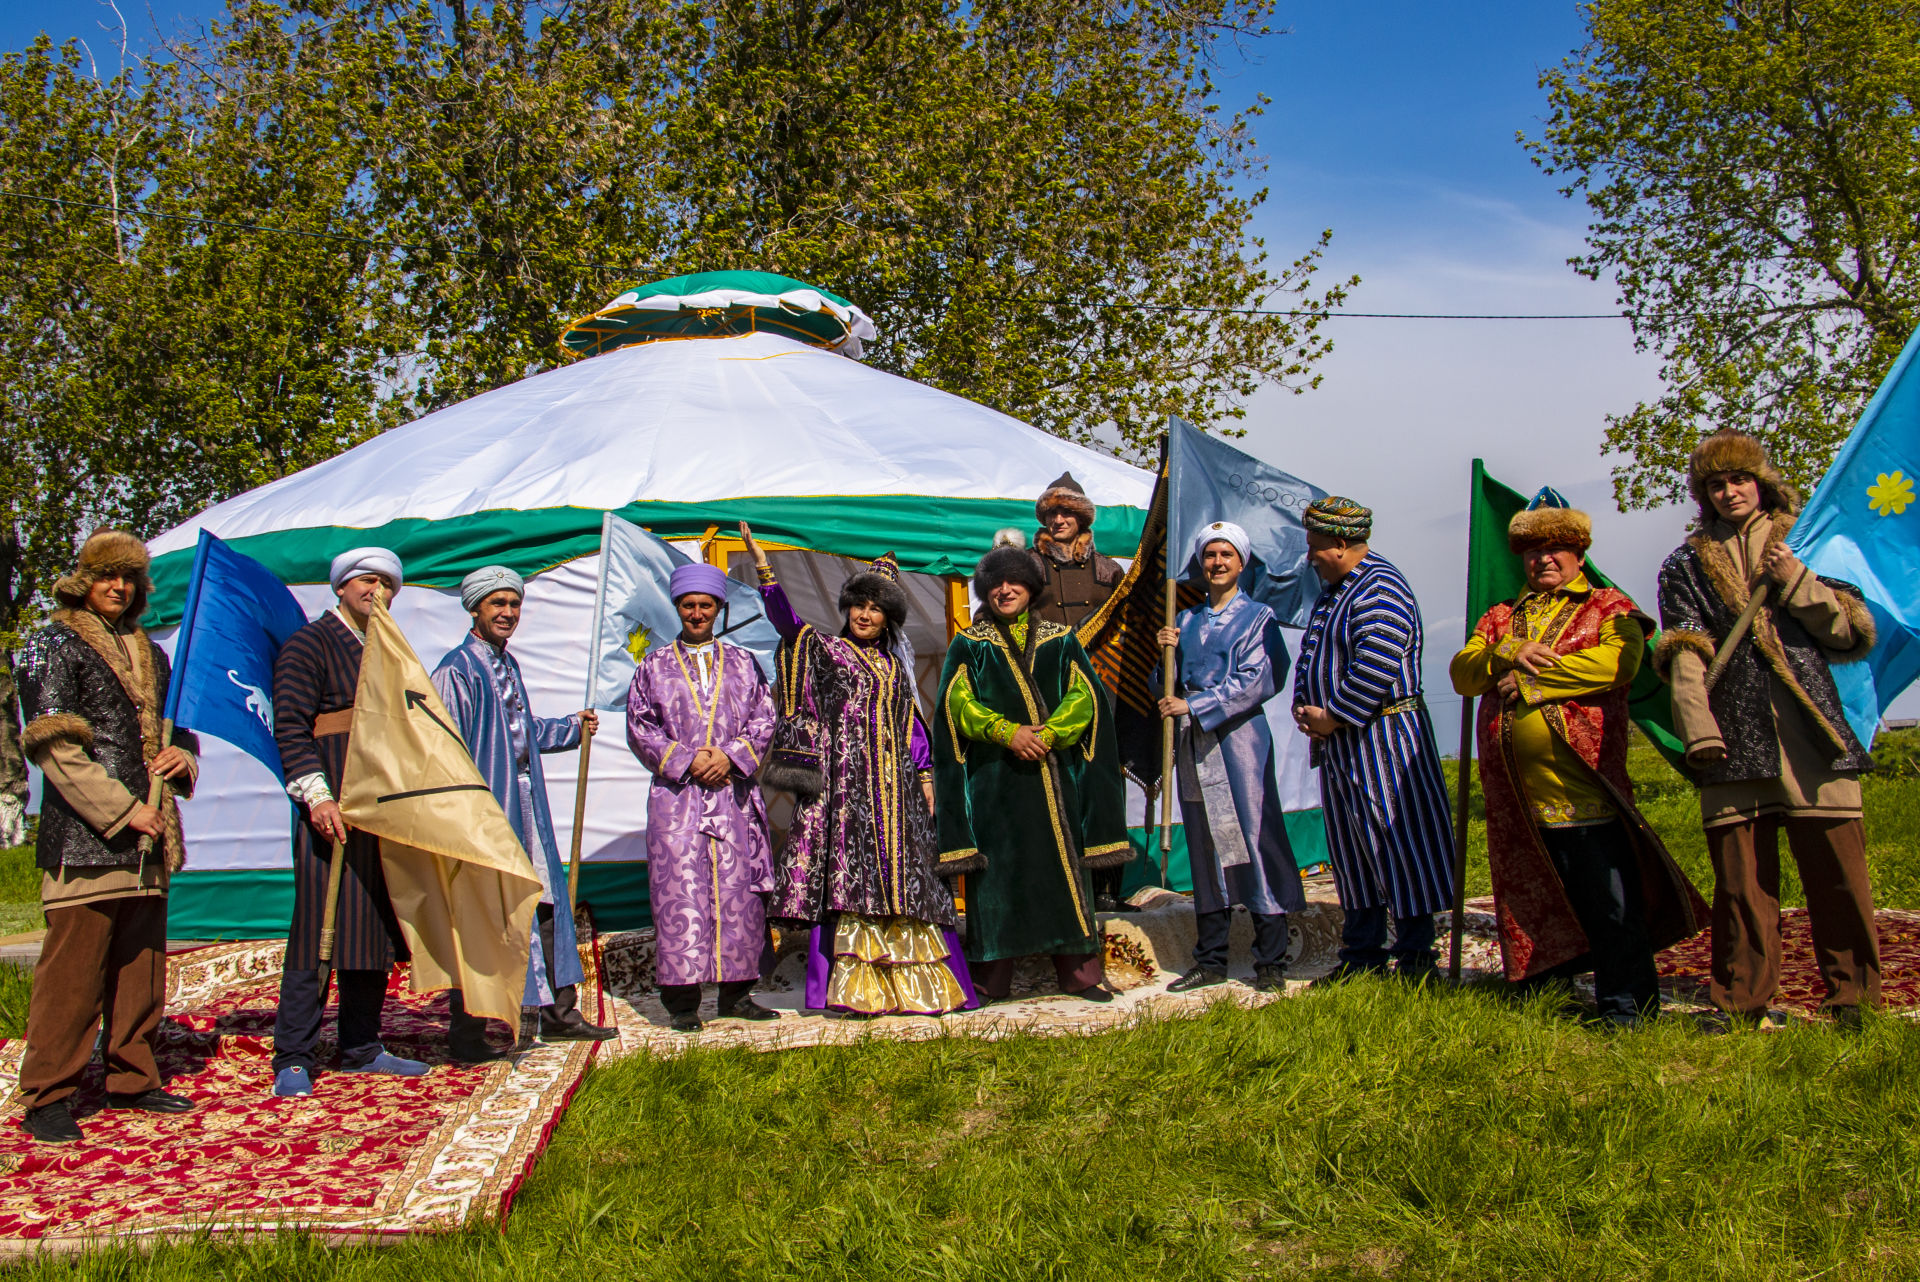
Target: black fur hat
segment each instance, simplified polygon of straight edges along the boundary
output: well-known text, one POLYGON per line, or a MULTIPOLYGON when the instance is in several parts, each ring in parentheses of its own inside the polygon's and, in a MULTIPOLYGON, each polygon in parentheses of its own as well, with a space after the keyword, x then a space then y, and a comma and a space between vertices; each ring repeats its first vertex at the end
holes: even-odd
POLYGON ((854 575, 845 581, 838 597, 838 607, 843 617, 855 604, 868 603, 879 608, 887 619, 890 627, 897 630, 905 626, 908 615, 908 603, 904 590, 898 582, 882 573, 869 570, 854 575))
POLYGON ((1036 602, 1046 588, 1046 579, 1031 553, 1024 549, 1008 546, 994 549, 979 561, 973 576, 972 585, 974 593, 983 603, 995 588, 1006 582, 1017 583, 1027 587, 1036 602))

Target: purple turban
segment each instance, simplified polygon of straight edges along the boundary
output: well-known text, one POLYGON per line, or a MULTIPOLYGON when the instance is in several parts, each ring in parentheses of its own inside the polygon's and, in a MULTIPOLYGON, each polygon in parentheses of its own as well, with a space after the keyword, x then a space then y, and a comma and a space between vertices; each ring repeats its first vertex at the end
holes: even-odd
POLYGON ((679 566, 670 575, 669 598, 676 603, 682 597, 689 594, 702 593, 712 596, 717 602, 724 603, 727 597, 728 578, 720 569, 709 564, 697 562, 679 566))

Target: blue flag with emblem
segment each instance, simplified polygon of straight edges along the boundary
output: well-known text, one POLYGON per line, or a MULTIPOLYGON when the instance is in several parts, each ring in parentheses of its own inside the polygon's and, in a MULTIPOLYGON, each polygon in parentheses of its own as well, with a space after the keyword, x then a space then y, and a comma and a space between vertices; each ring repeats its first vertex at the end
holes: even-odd
POLYGON ((1884 708, 1920 675, 1920 502, 1916 502, 1916 478, 1920 478, 1920 330, 1915 331, 1796 522, 1788 544, 1815 572, 1858 585, 1877 624, 1877 644, 1864 662, 1834 666, 1832 670, 1849 721, 1862 742, 1869 745, 1884 708))
POLYGON ((1320 591, 1320 582, 1306 564, 1306 539, 1302 519, 1306 507, 1327 492, 1205 434, 1177 417, 1169 421, 1168 460, 1168 513, 1169 565, 1178 573, 1192 559, 1193 541, 1204 526, 1219 520, 1241 525, 1249 537, 1251 553, 1241 586, 1248 596, 1269 606, 1283 626, 1304 627, 1320 591))
POLYGON ((164 716, 177 724, 225 740, 259 760, 284 781, 279 751, 273 735, 272 683, 274 663, 281 646, 308 620, 290 590, 261 563, 236 551, 203 529, 199 536, 176 639, 164 716))

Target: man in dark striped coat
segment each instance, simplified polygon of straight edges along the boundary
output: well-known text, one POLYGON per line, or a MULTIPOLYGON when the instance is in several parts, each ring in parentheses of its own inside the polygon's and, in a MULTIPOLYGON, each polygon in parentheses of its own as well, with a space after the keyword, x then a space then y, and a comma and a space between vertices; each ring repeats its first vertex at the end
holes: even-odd
POLYGON ((1323 582, 1295 664, 1295 723, 1313 739, 1312 764, 1319 769, 1329 849, 1344 915, 1342 947, 1331 981, 1386 969, 1391 958, 1402 975, 1417 979, 1434 973, 1434 913, 1452 902, 1452 846, 1448 798, 1420 682, 1422 629, 1417 602, 1404 578, 1388 561, 1370 551, 1371 511, 1335 495, 1313 502, 1304 515, 1309 561, 1323 582), (1394 921, 1394 942, 1387 947, 1388 914, 1394 921))
POLYGON ((275 1028, 275 1095, 309 1095, 326 995, 319 974, 319 948, 333 842, 346 841, 332 961, 339 994, 340 1070, 414 1076, 426 1073, 426 1064, 386 1053, 378 1038, 390 967, 409 956, 386 887, 377 836, 349 830, 336 801, 347 752, 367 622, 377 593, 395 594, 402 580, 401 562, 391 550, 369 547, 350 550, 334 558, 329 579, 339 603, 290 637, 276 659, 274 679, 275 732, 289 794, 297 804, 293 838, 295 897, 275 1028))

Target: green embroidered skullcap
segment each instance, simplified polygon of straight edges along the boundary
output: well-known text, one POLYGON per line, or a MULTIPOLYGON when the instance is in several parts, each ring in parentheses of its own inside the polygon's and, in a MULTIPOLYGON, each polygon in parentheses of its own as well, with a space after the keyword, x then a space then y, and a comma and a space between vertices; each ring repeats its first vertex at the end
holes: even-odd
POLYGON ((1366 542, 1371 534, 1372 510, 1343 497, 1330 495, 1315 501, 1306 508, 1302 522, 1306 530, 1355 542, 1366 542))

